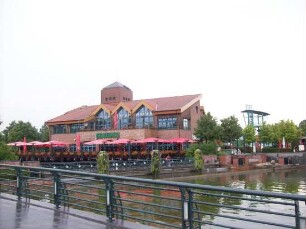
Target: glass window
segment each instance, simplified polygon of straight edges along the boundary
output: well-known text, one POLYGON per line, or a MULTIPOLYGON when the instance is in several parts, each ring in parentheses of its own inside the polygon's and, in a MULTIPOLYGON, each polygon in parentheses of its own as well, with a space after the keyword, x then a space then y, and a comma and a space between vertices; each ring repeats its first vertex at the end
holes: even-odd
POLYGON ((109 113, 108 113, 103 110, 101 110, 99 114, 97 116, 95 125, 95 129, 97 130, 110 129, 111 125, 111 121, 109 113))
POLYGON ((158 118, 158 128, 161 129, 175 129, 177 126, 177 118, 175 117, 167 117, 163 118, 158 118))
POLYGON ((152 111, 143 105, 137 110, 136 115, 136 127, 139 128, 149 127, 153 126, 153 116, 152 111))
POLYGON ((128 127, 130 123, 130 117, 128 111, 127 111, 121 107, 118 111, 118 124, 117 122, 118 129, 128 128, 128 127))
POLYGON ((66 126, 67 125, 57 125, 53 127, 53 134, 60 134, 67 133, 66 126))
POLYGON ((183 120, 183 129, 189 129, 189 120, 185 118, 183 120))
POLYGON ((81 123, 77 123, 75 124, 71 124, 70 127, 70 133, 75 133, 82 129, 83 129, 84 125, 81 123))

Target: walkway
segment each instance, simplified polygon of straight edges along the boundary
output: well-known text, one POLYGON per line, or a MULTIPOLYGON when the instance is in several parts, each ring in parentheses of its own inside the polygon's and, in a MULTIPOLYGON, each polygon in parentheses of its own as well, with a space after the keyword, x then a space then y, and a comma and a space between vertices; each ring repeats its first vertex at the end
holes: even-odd
POLYGON ((56 209, 53 204, 39 201, 22 199, 23 200, 18 201, 16 196, 0 193, 0 228, 7 229, 58 229, 101 229, 105 228, 109 229, 124 228, 142 229, 153 228, 151 227, 135 223, 125 221, 117 220, 112 223, 107 222, 106 216, 104 216, 69 208, 62 208, 56 209))

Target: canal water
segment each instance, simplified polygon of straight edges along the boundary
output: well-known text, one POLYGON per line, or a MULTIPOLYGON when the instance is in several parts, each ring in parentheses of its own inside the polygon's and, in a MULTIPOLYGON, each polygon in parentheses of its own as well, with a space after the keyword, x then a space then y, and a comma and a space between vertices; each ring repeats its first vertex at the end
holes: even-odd
POLYGON ((179 181, 190 183, 200 184, 229 187, 243 189, 257 190, 277 192, 284 193, 288 193, 295 194, 306 195, 306 167, 302 168, 279 169, 275 170, 255 170, 243 172, 230 172, 215 174, 210 174, 202 176, 196 176, 184 178, 185 177, 177 178, 174 180, 179 181))
MULTIPOLYGON (((177 178, 176 181, 217 186, 222 186, 240 189, 244 189, 268 191, 293 194, 306 195, 306 167, 302 168, 296 168, 272 170, 256 170, 244 172, 243 173, 231 172, 213 175, 197 176, 185 178, 177 178)), ((256 207, 257 209, 266 210, 286 211, 286 209, 280 209, 281 206, 258 204, 256 207)), ((229 225, 234 222, 225 222, 225 219, 216 217, 209 217, 203 219, 216 223, 216 222, 229 223, 229 225)), ((250 213, 239 210, 233 210, 232 214, 248 217, 250 213)), ((306 218, 306 208, 305 203, 300 203, 301 216, 306 218)), ((247 207, 243 200, 232 204, 241 207, 247 207)), ((214 212, 224 213, 229 210, 223 209, 217 209, 215 206, 214 212)), ((285 218, 280 216, 274 216, 279 218, 279 222, 287 223, 285 218)), ((250 215, 255 218, 259 217, 258 212, 250 215)), ((245 223, 246 228, 252 228, 251 224, 245 223)), ((216 228, 207 226, 206 228, 216 228)))

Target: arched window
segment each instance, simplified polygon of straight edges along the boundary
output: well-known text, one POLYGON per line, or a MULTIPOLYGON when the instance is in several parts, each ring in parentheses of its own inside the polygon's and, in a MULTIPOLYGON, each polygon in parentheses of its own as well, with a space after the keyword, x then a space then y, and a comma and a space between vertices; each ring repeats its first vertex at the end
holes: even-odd
POLYGON ((111 125, 111 121, 109 113, 108 113, 103 110, 102 109, 98 115, 97 114, 96 124, 95 122, 96 130, 109 129, 110 129, 111 125))
POLYGON ((136 126, 137 128, 141 128, 153 126, 153 116, 151 110, 146 107, 143 105, 137 110, 136 115, 136 126))
POLYGON ((130 123, 130 117, 128 111, 127 111, 121 107, 118 111, 117 113, 118 117, 118 125, 117 123, 118 129, 128 128, 128 127, 130 123))

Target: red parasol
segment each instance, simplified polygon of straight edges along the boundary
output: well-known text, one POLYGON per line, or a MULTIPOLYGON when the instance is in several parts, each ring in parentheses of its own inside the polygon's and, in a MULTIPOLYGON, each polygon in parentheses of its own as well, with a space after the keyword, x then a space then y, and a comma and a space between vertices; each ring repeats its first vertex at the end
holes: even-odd
POLYGON ((38 141, 32 141, 27 143, 29 144, 27 145, 39 146, 43 146, 44 144, 44 142, 38 141))
POLYGON ((183 138, 174 138, 170 140, 171 142, 176 143, 183 143, 191 141, 189 140, 191 139, 183 138))
POLYGON ((56 141, 54 140, 52 141, 44 142, 44 145, 49 146, 65 146, 70 144, 65 142, 60 141, 56 141))
POLYGON ((162 142, 160 143, 166 142, 170 142, 170 140, 161 139, 159 138, 151 137, 149 138, 148 138, 140 140, 135 141, 135 143, 151 143, 162 142))
POLYGON ((99 145, 104 144, 108 142, 110 142, 106 139, 96 139, 98 140, 94 140, 89 142, 84 143, 84 145, 99 145))
POLYGON ((25 143, 24 142, 18 141, 17 142, 13 142, 6 144, 9 146, 21 146, 25 143))
POLYGON ((126 139, 122 138, 123 139, 118 139, 111 142, 107 142, 106 144, 126 144, 135 142, 135 141, 130 139, 126 139))

